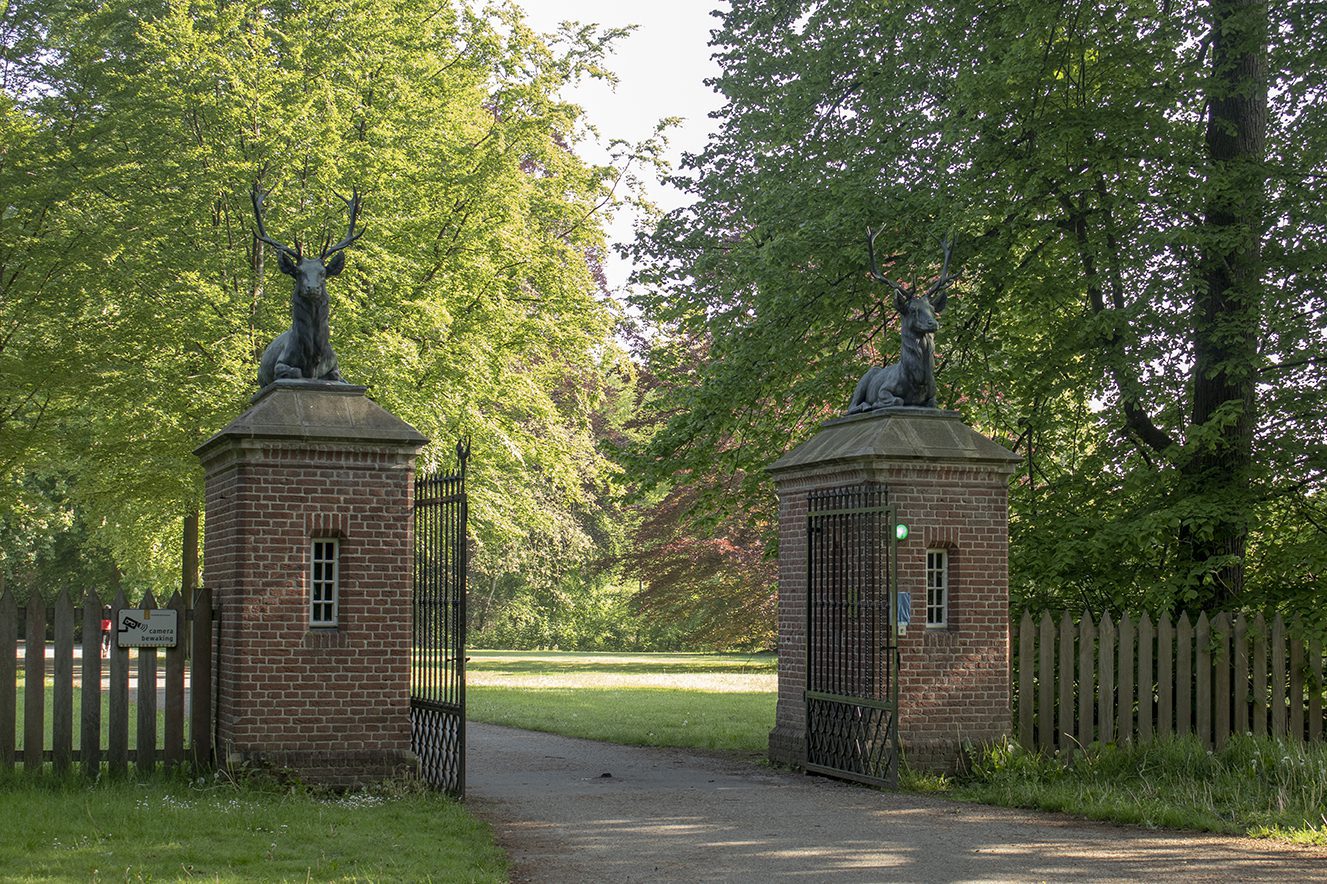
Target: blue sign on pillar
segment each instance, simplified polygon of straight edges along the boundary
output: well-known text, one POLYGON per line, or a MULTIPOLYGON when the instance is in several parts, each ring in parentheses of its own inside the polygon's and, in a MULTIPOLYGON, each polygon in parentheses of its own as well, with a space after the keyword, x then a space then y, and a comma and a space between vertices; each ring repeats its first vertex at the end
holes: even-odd
POLYGON ((910 623, 911 619, 911 593, 899 591, 897 595, 898 599, 897 622, 899 635, 905 633, 907 627, 910 623))

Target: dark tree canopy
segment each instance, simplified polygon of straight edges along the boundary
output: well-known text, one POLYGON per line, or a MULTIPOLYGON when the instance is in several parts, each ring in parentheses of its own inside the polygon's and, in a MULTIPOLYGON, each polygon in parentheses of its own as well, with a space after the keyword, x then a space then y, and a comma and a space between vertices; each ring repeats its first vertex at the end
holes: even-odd
POLYGON ((656 329, 652 368, 672 380, 657 412, 667 420, 640 460, 662 482, 680 469, 702 474, 711 462, 748 476, 747 492, 772 497, 759 469, 842 408, 864 366, 898 358, 889 302, 869 280, 859 231, 883 227, 876 246, 885 272, 896 279, 926 278, 938 241, 953 234, 964 279, 953 290, 936 348, 938 401, 1025 458, 1012 489, 1013 584, 1018 602, 1033 606, 1219 607, 1272 601, 1312 615, 1327 563, 1324 382, 1327 141, 1323 54, 1312 37, 1327 28, 1327 8, 1302 0, 1271 6, 1238 0, 1100 3, 1032 0, 1019 4, 736 0, 715 33, 724 105, 719 133, 676 177, 696 202, 667 216, 635 249, 643 261, 641 306, 656 329))

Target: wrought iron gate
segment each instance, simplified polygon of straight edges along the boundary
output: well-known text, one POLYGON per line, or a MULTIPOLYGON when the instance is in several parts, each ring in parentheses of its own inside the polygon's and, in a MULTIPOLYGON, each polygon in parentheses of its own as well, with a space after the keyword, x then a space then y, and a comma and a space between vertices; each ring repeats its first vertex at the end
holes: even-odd
POLYGON ((897 784, 898 737, 897 728, 898 699, 896 618, 897 600, 895 514, 883 485, 868 484, 812 492, 808 508, 806 770, 875 785, 897 784))
POLYGON ((465 475, 470 446, 464 442, 457 444, 457 464, 455 473, 416 478, 414 505, 413 651, 411 671, 410 714, 413 750, 419 759, 422 776, 430 785, 461 798, 465 792, 465 653, 467 546, 466 540, 467 510, 465 475))

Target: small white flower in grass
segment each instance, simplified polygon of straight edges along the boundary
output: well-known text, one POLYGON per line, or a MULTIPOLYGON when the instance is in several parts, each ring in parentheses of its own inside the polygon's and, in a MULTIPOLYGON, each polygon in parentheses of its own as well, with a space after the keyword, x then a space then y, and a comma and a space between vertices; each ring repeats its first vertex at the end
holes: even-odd
POLYGON ((376 806, 384 803, 385 799, 381 796, 373 795, 365 793, 355 793, 342 796, 342 797, 333 802, 339 806, 352 809, 357 809, 376 806))

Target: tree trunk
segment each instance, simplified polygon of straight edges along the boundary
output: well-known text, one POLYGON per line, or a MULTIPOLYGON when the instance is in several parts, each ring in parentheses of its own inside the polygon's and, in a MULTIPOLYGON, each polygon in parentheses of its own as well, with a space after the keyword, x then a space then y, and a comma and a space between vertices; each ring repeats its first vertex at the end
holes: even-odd
POLYGON ((1261 279, 1260 239, 1264 228, 1268 18, 1264 0, 1210 0, 1212 31, 1206 143, 1209 169, 1201 262, 1202 280, 1194 305, 1193 427, 1197 430, 1211 424, 1211 431, 1190 442, 1192 454, 1184 465, 1184 473, 1200 497, 1218 513, 1204 532, 1199 525, 1187 532, 1195 565, 1219 560, 1211 593, 1199 601, 1206 607, 1220 607, 1238 597, 1243 588, 1243 563, 1248 531, 1246 515, 1255 422, 1255 389, 1259 343, 1261 279))

